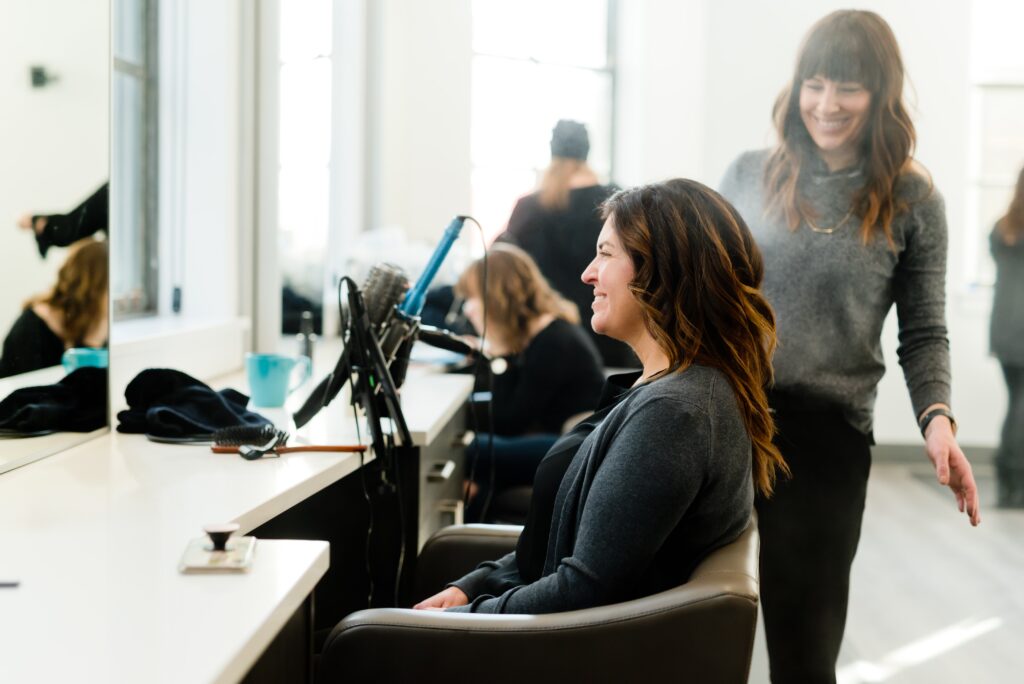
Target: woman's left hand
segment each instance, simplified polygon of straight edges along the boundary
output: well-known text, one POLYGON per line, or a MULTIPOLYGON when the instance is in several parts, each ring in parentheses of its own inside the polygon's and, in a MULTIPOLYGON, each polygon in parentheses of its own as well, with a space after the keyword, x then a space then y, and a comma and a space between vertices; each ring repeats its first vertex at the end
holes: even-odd
POLYGON ((939 483, 949 487, 956 497, 959 510, 968 514, 972 526, 976 526, 981 522, 978 492, 970 464, 956 440, 949 419, 943 416, 938 416, 927 427, 925 437, 925 447, 928 456, 933 463, 939 483))

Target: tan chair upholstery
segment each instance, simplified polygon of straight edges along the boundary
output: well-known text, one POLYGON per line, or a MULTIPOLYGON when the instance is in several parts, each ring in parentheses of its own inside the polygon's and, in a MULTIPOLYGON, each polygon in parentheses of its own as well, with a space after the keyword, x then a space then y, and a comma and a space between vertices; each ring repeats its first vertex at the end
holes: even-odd
MULTIPOLYGON (((754 522, 737 540, 707 556, 686 584, 655 595, 609 606, 545 615, 478 615, 392 609, 365 610, 350 615, 333 630, 324 647, 318 681, 401 682, 410 681, 465 682, 656 682, 745 683, 748 677, 758 608, 758 536, 754 522)), ((471 569, 481 560, 496 558, 514 547, 518 528, 482 525, 443 529, 425 546, 418 567, 418 585, 427 595, 471 569), (457 568, 430 556, 454 553, 457 568), (474 540, 482 534, 483 551, 475 552, 474 540)))

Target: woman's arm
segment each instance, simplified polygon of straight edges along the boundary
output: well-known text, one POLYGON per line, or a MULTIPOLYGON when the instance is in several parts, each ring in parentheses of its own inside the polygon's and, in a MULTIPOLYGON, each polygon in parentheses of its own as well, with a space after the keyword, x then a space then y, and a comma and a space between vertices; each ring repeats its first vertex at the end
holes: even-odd
MULTIPOLYGON (((606 452, 593 461, 599 463, 585 498, 582 512, 562 509, 562 520, 581 516, 571 555, 561 559, 555 572, 531 584, 515 587, 498 597, 483 595, 455 611, 462 612, 541 614, 598 606, 624 591, 652 561, 695 498, 709 459, 710 427, 708 418, 699 408, 676 398, 656 397, 636 407, 606 445, 606 452)), ((566 530, 553 529, 551 534, 567 534, 566 530)), ((585 470, 576 477, 588 477, 585 470)))
MULTIPOLYGON (((914 223, 907 235, 907 244, 898 264, 894 279, 894 291, 899 327, 899 346, 897 351, 916 416, 919 422, 929 410, 940 407, 948 409, 950 404, 950 368, 949 347, 945 317, 945 291, 947 240, 947 226, 943 201, 936 191, 930 197, 916 204, 912 210, 914 223)), ((973 526, 981 522, 977 491, 970 465, 956 441, 952 425, 948 418, 940 416, 933 419, 924 434, 926 451, 935 468, 938 481, 950 487, 956 497, 959 510, 967 513, 973 526)))

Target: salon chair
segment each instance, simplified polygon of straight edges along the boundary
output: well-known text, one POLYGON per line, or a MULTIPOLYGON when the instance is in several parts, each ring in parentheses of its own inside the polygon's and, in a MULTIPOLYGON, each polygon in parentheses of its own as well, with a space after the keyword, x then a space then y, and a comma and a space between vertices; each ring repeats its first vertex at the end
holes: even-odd
MULTIPOLYGON (((607 606, 547 615, 479 615, 393 609, 364 610, 350 615, 335 627, 325 642, 317 682, 516 682, 698 682, 702 684, 747 682, 758 611, 758 535, 754 521, 736 541, 709 554, 684 585, 651 596, 607 606)), ((484 560, 495 559, 514 549, 521 527, 467 524, 443 529, 425 544, 417 565, 417 596, 428 597, 484 560)))

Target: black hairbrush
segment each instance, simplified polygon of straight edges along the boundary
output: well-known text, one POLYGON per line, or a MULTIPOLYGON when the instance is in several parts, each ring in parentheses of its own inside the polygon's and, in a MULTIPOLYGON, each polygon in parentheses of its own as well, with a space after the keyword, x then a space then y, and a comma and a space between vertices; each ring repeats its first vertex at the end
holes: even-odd
POLYGON ((160 436, 147 433, 146 436, 149 440, 162 443, 228 446, 259 446, 267 444, 271 439, 275 439, 274 446, 282 446, 286 444, 289 437, 289 432, 277 428, 271 424, 256 426, 234 426, 220 429, 212 433, 175 437, 160 436))

